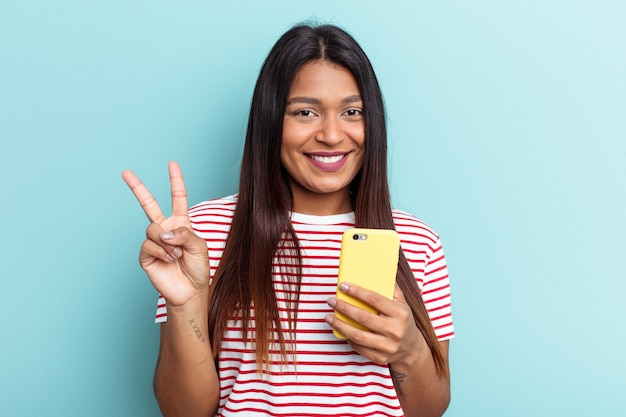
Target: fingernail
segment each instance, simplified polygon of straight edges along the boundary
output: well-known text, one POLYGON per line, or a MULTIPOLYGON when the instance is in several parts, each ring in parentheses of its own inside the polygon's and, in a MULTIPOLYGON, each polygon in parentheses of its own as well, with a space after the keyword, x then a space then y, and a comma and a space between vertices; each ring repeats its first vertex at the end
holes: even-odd
POLYGON ((168 253, 165 258, 165 259, 167 262, 171 262, 175 259, 173 258, 168 253))
POLYGON ((327 302, 330 306, 334 308, 335 307, 337 303, 337 299, 334 297, 332 297, 328 299, 327 302))
POLYGON ((176 258, 180 258, 178 257, 182 256, 182 250, 178 247, 176 247, 172 249, 172 255, 176 258))
POLYGON ((325 320, 328 324, 332 324, 334 319, 333 315, 331 314, 325 316, 325 320))
POLYGON ((166 240, 173 239, 174 237, 174 233, 171 231, 166 231, 161 234, 161 238, 166 240))
POLYGON ((350 287, 349 284, 345 283, 341 283, 343 284, 340 284, 340 290, 343 292, 345 292, 349 291, 350 287))

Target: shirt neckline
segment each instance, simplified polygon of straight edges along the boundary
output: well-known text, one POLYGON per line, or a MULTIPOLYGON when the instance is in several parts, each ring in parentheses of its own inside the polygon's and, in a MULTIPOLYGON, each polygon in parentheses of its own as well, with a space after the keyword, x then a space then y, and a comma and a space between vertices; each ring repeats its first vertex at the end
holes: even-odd
POLYGON ((290 216, 291 220, 299 223, 314 224, 329 224, 350 223, 354 223, 355 220, 355 216, 354 212, 350 212, 346 213, 330 215, 316 215, 306 214, 295 212, 290 212, 290 216))

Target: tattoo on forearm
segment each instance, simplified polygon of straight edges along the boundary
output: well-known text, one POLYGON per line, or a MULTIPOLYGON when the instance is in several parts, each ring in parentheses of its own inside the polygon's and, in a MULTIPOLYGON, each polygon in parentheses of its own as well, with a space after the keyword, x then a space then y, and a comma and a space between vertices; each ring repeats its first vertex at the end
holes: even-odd
POLYGON ((392 380, 398 396, 398 397, 405 398, 405 394, 401 386, 401 385, 407 377, 407 374, 400 372, 396 372, 392 370, 391 371, 392 380))
POLYGON ((192 320, 188 320, 189 325, 191 326, 194 332, 198 339, 199 340, 203 343, 205 342, 205 339, 199 327, 193 318, 192 320))

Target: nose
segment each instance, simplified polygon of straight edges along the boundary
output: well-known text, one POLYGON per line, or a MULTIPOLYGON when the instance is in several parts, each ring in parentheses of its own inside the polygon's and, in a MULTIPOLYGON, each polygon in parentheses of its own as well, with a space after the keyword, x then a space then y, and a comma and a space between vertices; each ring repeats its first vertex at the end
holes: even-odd
POLYGON ((324 143, 331 146, 341 143, 344 139, 345 135, 341 127, 342 120, 337 116, 324 116, 320 124, 320 127, 315 136, 315 140, 321 143, 324 143))

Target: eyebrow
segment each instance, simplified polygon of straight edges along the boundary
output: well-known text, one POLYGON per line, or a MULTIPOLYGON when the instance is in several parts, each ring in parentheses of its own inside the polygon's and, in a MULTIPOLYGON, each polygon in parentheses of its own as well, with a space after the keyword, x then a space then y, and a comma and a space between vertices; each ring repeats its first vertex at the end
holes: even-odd
MULTIPOLYGON (((316 105, 320 105, 323 103, 319 99, 312 97, 302 96, 298 96, 289 99, 286 104, 289 105, 295 103, 309 104, 316 105)), ((346 104, 353 103, 362 102, 362 99, 360 95, 353 95, 346 97, 342 100, 342 104, 346 104)))

